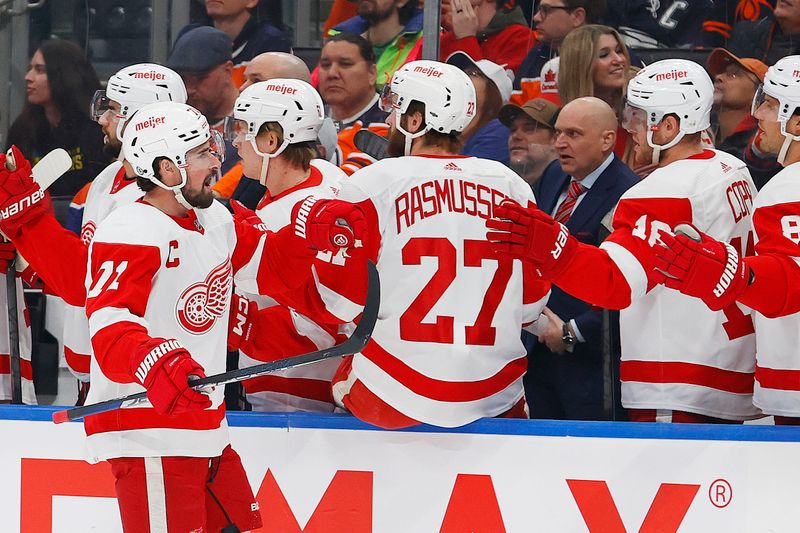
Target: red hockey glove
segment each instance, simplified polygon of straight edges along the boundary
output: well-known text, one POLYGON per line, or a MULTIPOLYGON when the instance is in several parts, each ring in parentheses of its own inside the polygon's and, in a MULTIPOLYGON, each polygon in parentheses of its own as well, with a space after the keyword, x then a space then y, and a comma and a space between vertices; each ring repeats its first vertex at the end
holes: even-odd
POLYGON ((230 204, 233 211, 233 217, 235 221, 252 226, 261 231, 267 231, 266 225, 256 213, 256 212, 246 207, 240 202, 236 200, 231 200, 230 204))
POLYGON ((363 211, 358 205, 343 201, 332 199, 320 199, 310 196, 293 207, 291 221, 296 235, 306 240, 310 246, 316 249, 325 251, 329 250, 348 249, 354 246, 359 247, 366 233, 367 222, 363 211))
POLYGON ((494 246, 495 252, 530 261, 537 269, 543 279, 556 279, 569 265, 578 247, 577 241, 564 226, 536 207, 525 208, 510 200, 506 200, 494 210, 494 218, 487 220, 486 224, 489 229, 496 230, 487 232, 487 238, 494 246))
POLYGON ((252 319, 258 308, 256 303, 241 295, 234 293, 232 297, 227 343, 228 351, 234 351, 239 350, 242 344, 249 340, 252 330, 252 319))
POLYGON ((9 265, 16 257, 16 250, 12 242, 8 241, 2 241, 0 244, 0 273, 5 273, 8 271, 9 265))
POLYGON ((189 411, 207 409, 213 404, 208 396, 189 388, 188 383, 189 376, 205 377, 203 369, 180 344, 177 340, 171 339, 156 338, 146 344, 133 356, 131 369, 135 380, 146 388, 148 399, 159 414, 166 415, 175 415, 189 411))
POLYGON ((33 179, 30 163, 15 146, 11 147, 16 168, 12 171, 6 168, 6 154, 0 154, 0 229, 8 237, 13 240, 19 233, 21 227, 25 224, 46 213, 48 209, 45 201, 45 193, 33 179))
POLYGON ((716 240, 701 232, 689 224, 681 224, 675 227, 675 236, 660 231, 660 238, 664 246, 654 247, 657 281, 684 294, 702 299, 711 310, 720 310, 733 303, 749 284, 751 275, 750 269, 731 245, 716 240))

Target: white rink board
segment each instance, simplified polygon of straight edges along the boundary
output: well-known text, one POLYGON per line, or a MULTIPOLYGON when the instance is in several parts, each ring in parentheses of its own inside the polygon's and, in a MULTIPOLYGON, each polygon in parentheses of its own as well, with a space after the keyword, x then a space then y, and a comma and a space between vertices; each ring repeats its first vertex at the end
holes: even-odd
MULTIPOLYGON (((267 531, 343 533, 446 532, 458 533, 533 532, 797 532, 799 527, 800 428, 764 426, 691 426, 621 423, 574 423, 537 421, 485 420, 457 430, 378 431, 347 416, 238 414, 229 415, 233 445, 242 457, 252 485, 259 498, 267 531)), ((39 532, 121 532, 110 474, 104 464, 93 470, 82 461, 84 431, 78 422, 56 426, 48 422, 53 408, 0 407, 0 452, 3 531, 39 532)))

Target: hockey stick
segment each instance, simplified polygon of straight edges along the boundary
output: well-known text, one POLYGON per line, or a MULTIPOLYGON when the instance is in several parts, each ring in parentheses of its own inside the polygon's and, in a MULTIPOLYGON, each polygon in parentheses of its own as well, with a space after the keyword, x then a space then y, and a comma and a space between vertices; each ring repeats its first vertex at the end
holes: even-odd
POLYGON ((355 135, 353 141, 355 146, 362 152, 372 157, 376 160, 381 160, 387 157, 387 153, 388 139, 377 134, 367 129, 360 129, 355 135))
MULTIPOLYGON (((343 342, 329 348, 236 370, 188 381, 192 389, 198 390, 241 381, 283 369, 312 363, 327 359, 349 355, 361 351, 369 340, 377 320, 380 304, 380 279, 375 265, 370 261, 368 267, 368 291, 365 306, 360 320, 353 333, 343 342)), ((146 391, 126 396, 80 407, 54 412, 52 418, 53 422, 57 424, 82 418, 86 416, 102 413, 122 407, 130 407, 147 401, 146 391)))
MULTIPOLYGON (((18 259, 10 262, 6 274, 6 288, 9 338, 9 361, 12 395, 12 404, 22 404, 22 391, 19 334, 19 318, 17 310, 16 273, 18 259)), ((68 153, 63 149, 58 148, 45 155, 31 170, 34 180, 44 191, 72 166, 72 160, 68 153)), ((7 170, 12 171, 17 168, 10 148, 7 153, 5 164, 7 170)))

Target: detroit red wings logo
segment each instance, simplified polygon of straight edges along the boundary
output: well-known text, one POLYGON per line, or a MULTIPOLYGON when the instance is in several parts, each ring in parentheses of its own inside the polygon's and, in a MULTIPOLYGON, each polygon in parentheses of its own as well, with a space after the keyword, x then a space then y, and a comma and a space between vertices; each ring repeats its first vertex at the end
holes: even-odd
POLYGON ((96 229, 96 225, 93 221, 89 221, 81 227, 81 232, 80 237, 83 243, 88 247, 92 242, 94 234, 96 229))
POLYGON ((204 281, 193 284, 182 293, 178 300, 176 308, 176 316, 180 325, 191 334, 202 334, 209 330, 218 318, 226 315, 226 306, 232 283, 232 264, 227 260, 210 272, 204 281))

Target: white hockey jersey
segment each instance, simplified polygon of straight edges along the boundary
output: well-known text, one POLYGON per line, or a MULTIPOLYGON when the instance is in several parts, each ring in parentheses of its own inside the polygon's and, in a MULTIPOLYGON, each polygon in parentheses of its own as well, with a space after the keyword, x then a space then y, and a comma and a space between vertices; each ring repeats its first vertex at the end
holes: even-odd
POLYGON ((381 310, 369 345, 352 359, 352 375, 382 400, 405 415, 421 422, 447 427, 459 426, 483 417, 493 417, 510 409, 524 394, 522 379, 527 367, 526 353, 520 339, 521 326, 538 318, 549 294, 549 284, 535 281, 533 276, 523 276, 522 262, 495 255, 487 239, 485 221, 506 197, 525 205, 535 201, 529 185, 499 162, 459 156, 411 156, 383 160, 359 171, 342 183, 341 199, 361 204, 369 223, 366 252, 376 262, 381 278, 381 310))
POLYGON ((580 250, 578 259, 555 283, 576 296, 603 307, 620 309, 622 405, 629 409, 658 409, 683 411, 730 420, 743 420, 759 417, 760 413, 752 402, 755 362, 755 339, 750 311, 736 304, 719 312, 710 311, 703 302, 659 285, 654 282, 652 248, 659 240, 659 231, 668 231, 679 223, 690 222, 702 231, 743 251, 749 239, 750 219, 755 188, 744 163, 725 152, 707 150, 691 158, 677 161, 656 170, 622 195, 614 216, 614 233, 596 250, 580 250))
MULTIPOLYGON (((800 324, 800 317, 797 313, 775 318, 769 318, 754 310, 757 347, 757 363, 755 373, 754 403, 766 414, 793 417, 800 417, 800 324)), ((785 168, 768 182, 757 195, 754 204, 753 225, 755 240, 755 252, 760 255, 773 253, 783 255, 800 265, 800 163, 795 163, 785 168)), ((797 290, 796 286, 790 289, 797 290)))
MULTIPOLYGON (((127 179, 121 162, 117 161, 106 167, 92 182, 85 203, 80 237, 87 248, 91 244, 96 228, 107 216, 119 206, 131 204, 144 195, 135 180, 127 179)), ((88 381, 91 355, 91 344, 89 336, 89 327, 85 307, 67 304, 63 335, 65 359, 70 370, 80 381, 88 381)))
MULTIPOLYGON (((230 301, 234 272, 237 281, 256 290, 288 290, 282 280, 296 276, 297 269, 304 267, 303 279, 310 279, 310 258, 295 262, 292 256, 267 243, 271 238, 249 226, 235 223, 226 209, 216 201, 208 209, 190 210, 186 217, 171 217, 142 201, 116 209, 98 227, 89 251, 86 285, 86 304, 94 356, 91 363, 91 387, 87 402, 92 403, 145 390, 132 377, 131 354, 154 338, 177 339, 209 375, 224 372, 230 301)), ((213 407, 176 416, 161 416, 147 403, 87 417, 85 422, 90 460, 94 462, 112 457, 169 455, 209 457, 218 455, 229 441, 224 414, 223 388, 219 387, 210 393, 213 407)))
MULTIPOLYGON (((330 347, 337 343, 338 325, 310 318, 298 310, 282 304, 267 296, 261 296, 239 291, 250 300, 257 302, 261 316, 254 325, 251 341, 243 343, 239 351, 239 366, 244 367, 330 347)), ((320 362, 283 370, 243 382, 248 401, 256 411, 293 411, 332 412, 335 408, 331 391, 331 380, 342 359, 329 359, 320 362)), ((317 159, 311 162, 311 174, 307 180, 273 197, 267 192, 255 211, 268 230, 276 231, 288 225, 294 205, 311 195, 320 198, 332 198, 337 193, 341 180, 346 177, 342 170, 326 161, 317 159)), ((327 270, 317 275, 341 275, 341 268, 331 254, 320 252, 316 268, 327 270)))

